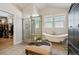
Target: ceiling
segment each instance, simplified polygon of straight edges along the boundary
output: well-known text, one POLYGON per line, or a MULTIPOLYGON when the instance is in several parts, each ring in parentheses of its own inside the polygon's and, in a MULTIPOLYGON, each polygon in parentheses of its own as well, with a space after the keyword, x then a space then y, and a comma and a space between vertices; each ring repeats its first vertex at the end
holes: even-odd
POLYGON ((28 7, 33 8, 33 6, 34 6, 40 10, 44 8, 60 8, 65 9, 69 9, 69 8, 71 4, 69 3, 13 3, 13 5, 15 5, 18 9, 22 11, 24 9, 28 7))

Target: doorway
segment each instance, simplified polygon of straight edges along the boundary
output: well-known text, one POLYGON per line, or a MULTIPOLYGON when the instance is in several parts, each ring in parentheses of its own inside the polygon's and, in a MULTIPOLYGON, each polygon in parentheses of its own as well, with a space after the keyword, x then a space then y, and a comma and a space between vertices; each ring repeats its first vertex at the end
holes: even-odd
POLYGON ((9 13, 4 11, 0 11, 0 50, 2 50, 13 45, 13 15, 9 13))

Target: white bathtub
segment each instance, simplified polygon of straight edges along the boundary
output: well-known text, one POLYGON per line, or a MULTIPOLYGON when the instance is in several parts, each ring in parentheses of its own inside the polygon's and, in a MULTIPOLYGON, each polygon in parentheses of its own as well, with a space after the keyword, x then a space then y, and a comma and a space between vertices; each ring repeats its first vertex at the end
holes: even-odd
POLYGON ((59 43, 64 41, 66 37, 67 39, 68 35, 68 34, 56 35, 52 35, 44 33, 42 34, 46 37, 44 38, 47 39, 49 41, 59 43))

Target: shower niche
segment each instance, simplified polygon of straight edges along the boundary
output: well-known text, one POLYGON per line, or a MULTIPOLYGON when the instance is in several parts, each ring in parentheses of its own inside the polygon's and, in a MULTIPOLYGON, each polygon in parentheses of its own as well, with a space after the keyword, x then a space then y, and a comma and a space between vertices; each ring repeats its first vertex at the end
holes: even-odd
POLYGON ((32 16, 29 18, 27 18, 23 19, 23 41, 28 43, 31 42, 35 41, 40 38, 41 40, 42 38, 42 21, 41 16, 32 17, 32 16))

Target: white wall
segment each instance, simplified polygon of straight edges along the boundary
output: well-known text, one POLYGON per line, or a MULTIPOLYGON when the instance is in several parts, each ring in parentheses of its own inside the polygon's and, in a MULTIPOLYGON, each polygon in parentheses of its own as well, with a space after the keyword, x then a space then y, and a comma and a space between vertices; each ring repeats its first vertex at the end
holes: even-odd
POLYGON ((14 15, 13 17, 14 25, 14 36, 13 40, 14 44, 17 44, 22 42, 22 13, 14 6, 12 4, 6 3, 2 4, 4 3, 1 4, 0 2, 0 10, 2 10, 10 13, 14 15))
POLYGON ((33 7, 34 6, 30 6, 26 7, 25 9, 23 9, 22 13, 23 11, 23 18, 27 18, 31 16, 32 15, 33 7))

